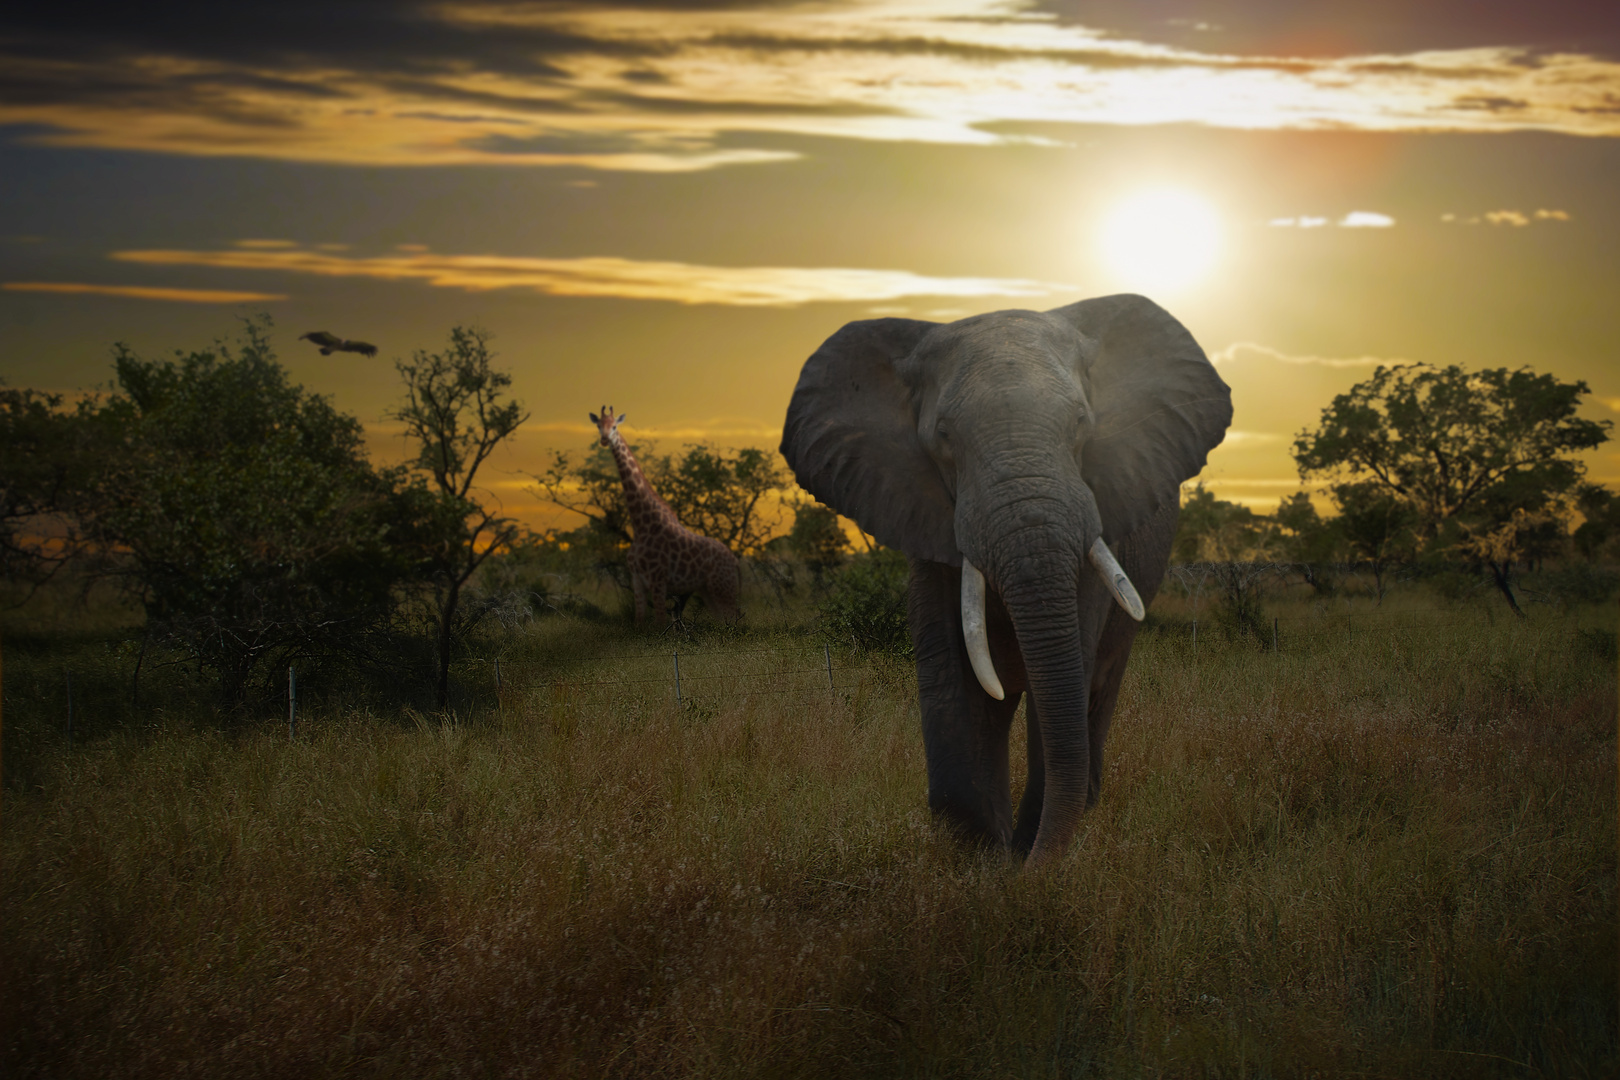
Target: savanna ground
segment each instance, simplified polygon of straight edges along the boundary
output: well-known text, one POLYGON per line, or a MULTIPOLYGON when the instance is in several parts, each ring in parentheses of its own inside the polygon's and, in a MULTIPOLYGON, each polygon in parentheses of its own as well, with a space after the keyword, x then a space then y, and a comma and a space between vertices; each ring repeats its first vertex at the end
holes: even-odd
MULTIPOLYGON (((639 637, 620 624, 545 617, 488 644, 503 655, 503 687, 444 717, 330 701, 307 710, 289 742, 284 706, 226 730, 159 669, 147 675, 140 708, 127 704, 134 649, 116 618, 12 613, 4 629, 3 1072, 8 1076, 1020 1077, 1025 1076, 1612 1076, 1616 1074, 1616 669, 1613 607, 1535 608, 1521 621, 1491 600, 1448 606, 1413 584, 1373 604, 1274 597, 1266 613, 1282 617, 1280 654, 1202 626, 1193 649, 1189 598, 1162 595, 1133 658, 1110 739, 1105 793, 1061 866, 1025 876, 1003 856, 969 850, 931 824, 909 665, 834 652, 836 692, 803 612, 756 601, 746 633, 639 637), (78 701, 73 742, 62 734, 68 670, 78 701), (681 704, 670 681, 674 649, 684 652, 681 704)), ((467 663, 462 682, 488 686, 492 670, 467 663)))

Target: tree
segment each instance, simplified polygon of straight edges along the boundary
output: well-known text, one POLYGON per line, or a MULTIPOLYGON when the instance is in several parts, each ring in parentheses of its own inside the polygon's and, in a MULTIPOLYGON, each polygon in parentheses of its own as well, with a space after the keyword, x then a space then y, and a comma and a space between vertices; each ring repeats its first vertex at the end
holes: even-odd
POLYGON ((1341 535, 1334 522, 1324 521, 1318 513, 1309 495, 1302 491, 1283 498, 1273 518, 1272 548, 1281 559, 1296 566, 1306 581, 1318 594, 1330 595, 1338 588, 1331 567, 1338 559, 1341 543, 1341 535))
POLYGON ((91 421, 93 402, 86 400, 75 409, 64 408, 63 396, 26 389, 13 389, 0 384, 0 576, 10 581, 40 584, 84 548, 80 516, 85 512, 82 497, 106 457, 96 444, 97 427, 91 421))
POLYGON ((882 547, 858 554, 835 578, 819 606, 824 632, 840 645, 861 652, 887 653, 899 657, 910 657, 913 651, 908 611, 909 563, 902 552, 882 547))
POLYGON ((1259 597, 1265 582, 1280 570, 1271 560, 1269 551, 1273 536, 1271 523, 1240 504, 1218 499, 1200 482, 1184 495, 1178 529, 1172 548, 1172 561, 1182 566, 1175 576, 1187 586, 1202 589, 1202 582, 1213 576, 1219 588, 1221 617, 1233 632, 1265 636, 1259 597))
POLYGON ((1377 368, 1372 378, 1335 397, 1316 430, 1299 432, 1293 451, 1302 479, 1315 475, 1366 483, 1404 504, 1414 516, 1418 538, 1432 550, 1449 550, 1489 568, 1499 590, 1517 613, 1509 575, 1531 524, 1542 525, 1580 481, 1585 468, 1575 455, 1606 442, 1612 425, 1575 416, 1588 387, 1584 381, 1565 383, 1525 368, 1467 372, 1457 366, 1443 368, 1414 364, 1377 368))
MULTIPOLYGON (((654 444, 631 444, 631 449, 649 481, 688 529, 721 540, 738 556, 758 555, 780 525, 779 515, 769 511, 772 494, 785 490, 792 482, 779 457, 754 447, 726 452, 705 444, 690 444, 679 458, 657 453, 654 444)), ((571 546, 591 553, 598 571, 612 576, 621 586, 629 587, 625 558, 632 537, 622 483, 611 453, 597 442, 578 457, 567 451, 555 451, 548 469, 533 476, 536 496, 587 519, 584 525, 564 537, 571 546)))
POLYGON ((420 444, 414 466, 427 475, 435 495, 439 539, 429 557, 429 572, 435 587, 438 667, 436 697, 440 709, 448 705, 450 655, 460 628, 457 621, 462 591, 488 557, 511 549, 522 533, 518 523, 489 509, 474 496, 477 472, 497 446, 506 441, 529 416, 518 401, 506 400, 511 376, 494 368, 485 331, 457 326, 452 329, 448 346, 443 352, 415 351, 411 360, 395 362, 405 388, 405 401, 392 415, 405 424, 407 436, 420 444))
POLYGON ((1364 482, 1348 482, 1335 485, 1329 490, 1341 513, 1333 523, 1353 557, 1368 566, 1374 578, 1376 600, 1380 605, 1386 590, 1384 578, 1390 565, 1410 558, 1415 552, 1414 530, 1418 520, 1411 506, 1378 485, 1364 482))
POLYGON ((95 478, 75 499, 86 533, 120 560, 121 573, 144 605, 149 635, 170 643, 218 676, 226 702, 239 705, 262 662, 349 648, 358 634, 389 617, 397 585, 411 574, 410 555, 400 543, 416 526, 422 501, 397 471, 376 471, 367 458, 360 422, 289 382, 268 344, 267 323, 249 321, 236 349, 224 343, 168 361, 145 360, 121 344, 115 348, 116 390, 87 416, 108 449, 95 478))
POLYGON ((1602 484, 1582 484, 1576 491, 1574 504, 1584 520, 1574 531, 1573 537, 1577 550, 1589 561, 1597 558, 1616 536, 1620 536, 1620 500, 1602 484))
POLYGON ((720 540, 740 557, 757 553, 780 525, 780 516, 762 512, 768 495, 785 489, 792 481, 779 454, 755 448, 744 448, 727 453, 705 444, 688 445, 685 454, 677 460, 666 458, 649 478, 682 523, 694 531, 720 540))
POLYGON ((804 501, 795 506, 793 524, 786 538, 786 547, 800 559, 811 572, 815 585, 820 587, 827 572, 843 565, 848 558, 851 546, 847 535, 839 523, 836 512, 818 502, 804 501))
POLYGON ((1182 563, 1252 561, 1262 558, 1269 539, 1267 522, 1243 505, 1219 499, 1199 481, 1189 490, 1183 489, 1183 500, 1172 550, 1173 561, 1182 563))

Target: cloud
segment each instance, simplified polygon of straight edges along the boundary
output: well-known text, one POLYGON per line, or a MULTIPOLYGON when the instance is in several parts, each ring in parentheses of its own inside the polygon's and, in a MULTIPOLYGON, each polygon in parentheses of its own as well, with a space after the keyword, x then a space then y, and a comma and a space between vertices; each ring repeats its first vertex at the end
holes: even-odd
POLYGON ((1482 215, 1463 217, 1451 212, 1441 214, 1441 221, 1447 223, 1474 225, 1484 222, 1494 225, 1507 225, 1513 227, 1525 227, 1531 225, 1533 221, 1553 221, 1566 222, 1572 220, 1571 215, 1564 210, 1540 208, 1530 214, 1526 214, 1516 209, 1503 209, 1486 212, 1482 215))
POLYGON ((211 290, 53 282, 7 282, 0 285, 5 291, 65 294, 90 294, 147 300, 189 303, 225 304, 278 301, 288 299, 285 294, 238 291, 211 290))
POLYGON ((311 249, 271 250, 237 248, 217 251, 140 250, 114 252, 112 258, 122 262, 167 266, 197 266, 246 271, 269 271, 327 277, 423 282, 433 286, 478 292, 519 287, 552 296, 624 298, 694 304, 790 307, 813 302, 877 302, 915 296, 986 297, 1041 297, 1073 290, 1071 286, 1023 279, 923 276, 906 271, 845 268, 720 267, 608 257, 556 258, 439 254, 413 250, 389 256, 347 257, 311 249))
MULTIPOLYGON (((1395 219, 1388 215, 1376 212, 1356 210, 1348 213, 1335 223, 1338 227, 1353 228, 1383 228, 1392 227, 1395 223, 1395 219)), ((1300 216, 1298 217, 1282 217, 1270 219, 1267 224, 1273 227, 1319 228, 1329 224, 1329 218, 1321 216, 1300 216)))
POLYGON ((1613 411, 1620 413, 1620 397, 1605 397, 1597 400, 1613 411))
POLYGON ((1307 355, 1297 355, 1287 354, 1268 346, 1252 342, 1236 342, 1210 355, 1211 361, 1216 364, 1228 363, 1248 357, 1256 357, 1266 360, 1295 365, 1312 365, 1334 368, 1393 366, 1411 362, 1402 359, 1365 356, 1352 358, 1329 358, 1307 355))
POLYGON ((499 0, 457 5, 359 0, 336 5, 292 1, 276 5, 182 5, 169 14, 107 3, 85 18, 79 5, 37 5, 0 17, 0 124, 27 125, 34 142, 207 156, 230 155, 369 166, 488 164, 679 172, 792 159, 793 151, 748 144, 766 135, 990 145, 1018 138, 992 129, 1010 123, 1198 124, 1226 128, 1489 132, 1532 130, 1620 137, 1620 62, 1574 53, 1500 47, 1343 56, 1243 55, 1150 43, 1041 15, 1023 0, 830 0, 826 3, 573 4, 499 0))
POLYGON ((1357 210, 1350 212, 1337 223, 1340 227, 1353 228, 1385 228, 1392 227, 1395 223, 1395 219, 1391 216, 1375 212, 1357 210))

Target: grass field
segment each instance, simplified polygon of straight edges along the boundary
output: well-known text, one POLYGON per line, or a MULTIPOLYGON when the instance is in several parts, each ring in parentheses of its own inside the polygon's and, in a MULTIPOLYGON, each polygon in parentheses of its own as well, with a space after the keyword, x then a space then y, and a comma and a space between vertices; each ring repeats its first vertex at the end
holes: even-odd
MULTIPOLYGON (((1522 622, 1487 604, 1443 608, 1415 589, 1350 609, 1279 600, 1280 653, 1203 628, 1193 648, 1188 602, 1163 597, 1132 661, 1111 736, 1105 790, 1066 860, 1046 874, 1024 875, 1003 856, 965 849, 929 821, 912 675, 904 664, 833 654, 837 690, 829 692, 820 643, 762 604, 746 633, 677 641, 552 617, 502 640, 503 685, 454 718, 313 709, 289 743, 284 712, 224 734, 155 677, 145 706, 98 723, 96 701, 123 701, 133 656, 110 624, 66 634, 28 626, 6 638, 0 1072, 21 1076, 781 1077, 1272 1076, 1604 1077, 1617 1075, 1616 676, 1613 609, 1535 610, 1522 622), (66 743, 59 685, 70 660, 81 678, 80 735, 66 743), (674 701, 671 652, 682 650, 682 702, 674 701)), ((468 665, 461 677, 484 686, 493 672, 468 665)))

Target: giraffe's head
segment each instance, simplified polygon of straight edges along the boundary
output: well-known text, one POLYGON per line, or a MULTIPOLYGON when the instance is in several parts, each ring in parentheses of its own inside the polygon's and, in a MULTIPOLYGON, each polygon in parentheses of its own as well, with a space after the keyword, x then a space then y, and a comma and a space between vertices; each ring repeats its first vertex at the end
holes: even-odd
POLYGON ((610 437, 617 427, 626 417, 622 414, 618 414, 616 418, 612 406, 603 406, 601 414, 593 413, 589 414, 591 421, 597 425, 600 435, 601 445, 610 445, 610 437))

